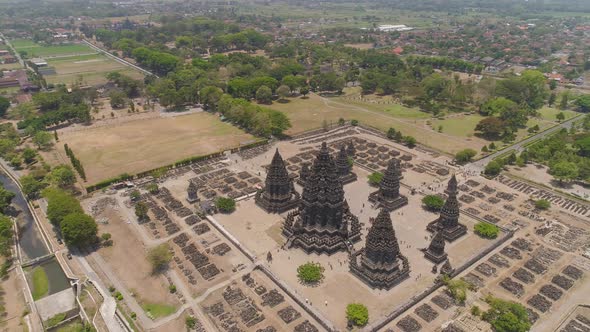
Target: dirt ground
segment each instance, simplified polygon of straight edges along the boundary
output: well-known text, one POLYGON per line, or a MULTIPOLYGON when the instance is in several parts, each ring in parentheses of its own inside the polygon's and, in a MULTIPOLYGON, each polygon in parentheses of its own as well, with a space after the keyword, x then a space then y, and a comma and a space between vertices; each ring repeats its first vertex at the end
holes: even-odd
POLYGON ((58 132, 60 136, 59 152, 64 160, 63 143, 67 143, 84 166, 89 184, 95 183, 121 174, 126 172, 131 174, 163 166, 188 157, 202 155, 238 146, 252 141, 253 137, 207 113, 197 113, 175 117, 157 118, 123 123, 119 125, 115 125, 71 132, 58 132))
POLYGON ((538 164, 530 164, 523 167, 509 166, 509 173, 513 174, 519 177, 536 183, 540 183, 550 187, 550 188, 577 196, 586 200, 588 200, 590 196, 590 187, 584 187, 575 183, 567 183, 561 184, 548 173, 548 167, 538 164))
POLYGON ((163 276, 156 276, 152 275, 152 268, 146 257, 146 249, 134 233, 131 226, 127 224, 116 211, 108 209, 98 220, 103 217, 109 219, 107 224, 99 222, 99 233, 103 233, 107 232, 111 234, 114 245, 109 247, 103 247, 98 252, 110 266, 118 278, 126 287, 130 291, 135 294, 140 304, 145 303, 167 304, 177 306, 178 302, 175 296, 171 294, 168 289, 168 284, 163 276))
POLYGON ((12 270, 8 275, 0 284, 1 289, 0 290, 2 304, 6 313, 1 319, 0 328, 1 331, 27 331, 26 324, 22 318, 23 313, 26 307, 24 299, 23 288, 22 282, 17 278, 16 270, 12 270))

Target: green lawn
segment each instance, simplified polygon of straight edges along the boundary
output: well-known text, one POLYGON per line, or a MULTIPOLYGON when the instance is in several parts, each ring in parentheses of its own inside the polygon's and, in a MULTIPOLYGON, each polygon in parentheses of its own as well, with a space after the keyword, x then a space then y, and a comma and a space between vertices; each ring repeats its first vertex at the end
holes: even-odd
POLYGON ((177 308, 174 306, 164 304, 146 303, 141 305, 143 306, 142 307, 146 313, 150 313, 153 318, 156 319, 163 317, 168 316, 176 312, 177 308))
POLYGON ((59 327, 56 331, 57 332, 78 332, 83 331, 84 326, 81 321, 77 320, 75 320, 67 323, 59 327))
POLYGON ((70 56, 64 56, 56 58, 51 58, 46 61, 50 64, 51 64, 75 61, 85 61, 89 60, 100 59, 104 57, 103 55, 97 53, 95 54, 76 55, 70 56))
POLYGON ((559 110, 555 108, 545 107, 541 108, 543 109, 538 110, 539 115, 542 119, 550 121, 557 122, 556 115, 561 112, 565 115, 566 120, 571 118, 574 117, 580 113, 568 110, 559 110))
POLYGON ((452 116, 443 120, 434 119, 431 121, 434 129, 438 131, 439 126, 442 126, 442 133, 462 137, 466 137, 473 136, 475 127, 484 117, 478 114, 472 114, 466 115, 452 116))
POLYGON ((14 48, 18 50, 18 49, 23 48, 38 47, 39 45, 34 42, 35 41, 24 39, 14 39, 16 40, 11 40, 10 42, 14 48))
POLYGON ((49 281, 46 273, 43 267, 37 266, 31 271, 32 291, 32 295, 34 300, 38 300, 48 294, 49 288, 49 281))

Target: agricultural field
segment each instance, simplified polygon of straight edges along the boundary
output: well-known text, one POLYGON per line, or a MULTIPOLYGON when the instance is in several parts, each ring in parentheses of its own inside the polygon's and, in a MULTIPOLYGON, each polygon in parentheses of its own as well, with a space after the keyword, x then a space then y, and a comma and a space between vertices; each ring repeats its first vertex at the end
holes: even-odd
POLYGON ((53 58, 47 59, 49 66, 55 70, 55 74, 48 75, 44 75, 48 83, 55 83, 71 84, 81 80, 84 85, 94 85, 106 83, 106 79, 105 75, 110 72, 118 72, 136 79, 142 79, 143 75, 139 72, 101 54, 91 54, 89 55, 83 55, 53 58))
POLYGON ((113 123, 107 126, 90 128, 81 128, 77 131, 59 132, 60 141, 59 148, 60 159, 66 160, 63 143, 67 143, 84 166, 88 179, 88 185, 125 173, 136 173, 167 165, 188 157, 203 155, 231 148, 254 141, 254 137, 227 123, 221 122, 216 116, 203 112, 194 114, 173 117, 146 119, 117 124, 113 123))

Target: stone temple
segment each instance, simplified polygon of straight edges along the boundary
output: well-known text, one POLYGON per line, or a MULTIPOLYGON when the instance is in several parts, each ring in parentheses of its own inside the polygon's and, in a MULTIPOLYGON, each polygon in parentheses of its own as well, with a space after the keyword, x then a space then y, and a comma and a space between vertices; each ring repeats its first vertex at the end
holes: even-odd
POLYGON ((448 186, 445 192, 448 196, 447 200, 441 210, 439 218, 427 225, 427 230, 431 232, 441 232, 444 239, 451 242, 466 234, 467 230, 466 226, 460 223, 459 222, 459 204, 457 198, 458 189, 457 186, 457 181, 454 174, 449 181, 448 186))
POLYGON ((400 282, 409 277, 410 270, 409 263, 406 257, 401 254, 398 243, 392 223, 389 210, 385 209, 381 209, 380 213, 374 221, 367 235, 365 248, 352 254, 350 262, 350 269, 351 273, 373 288, 389 290, 400 282))
POLYGON ((352 172, 352 164, 349 163, 349 156, 344 145, 342 145, 340 151, 337 156, 336 160, 336 164, 340 177, 342 183, 347 184, 353 182, 357 180, 357 175, 352 172))
POLYGON ((391 211, 395 210, 403 206, 408 204, 408 198, 399 194, 401 174, 401 168, 398 161, 393 158, 390 161, 382 179, 379 185, 379 190, 370 194, 369 197, 369 201, 373 203, 379 203, 380 206, 391 211))
POLYGON ((327 146, 324 142, 312 166, 304 186, 299 209, 288 214, 283 226, 283 233, 288 239, 287 246, 300 248, 307 253, 330 254, 340 251, 345 251, 353 243, 360 241, 360 235, 361 226, 356 216, 352 215, 345 199, 343 187, 336 164, 330 155, 327 146))
POLYGON ((447 254, 444 250, 445 246, 445 240, 441 232, 436 232, 429 245, 424 252, 425 257, 429 260, 436 264, 439 264, 447 259, 447 254))
POLYGON ((261 190, 255 195, 255 203, 269 213, 281 213, 296 207, 300 200, 300 194, 295 191, 292 180, 289 176, 283 160, 277 148, 268 170, 264 189, 261 190))

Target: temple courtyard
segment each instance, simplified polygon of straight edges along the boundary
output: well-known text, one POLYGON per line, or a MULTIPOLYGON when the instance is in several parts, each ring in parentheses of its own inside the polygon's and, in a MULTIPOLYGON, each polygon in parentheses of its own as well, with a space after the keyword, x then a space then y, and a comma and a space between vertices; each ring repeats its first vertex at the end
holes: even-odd
POLYGON ((213 326, 220 331, 302 331, 346 330, 346 304, 357 302, 367 306, 370 319, 365 331, 490 331, 489 325, 469 313, 474 304, 486 310, 485 295, 489 294, 524 304, 532 321, 545 314, 544 327, 533 325, 533 330, 556 329, 570 312, 577 309, 583 319, 588 312, 576 307, 586 301, 579 294, 590 291, 588 248, 590 241, 588 204, 508 176, 487 179, 452 164, 449 157, 421 148, 410 149, 363 128, 345 126, 328 132, 318 131, 286 141, 280 141, 171 170, 157 181, 159 193, 150 193, 146 187, 154 178, 135 179, 133 188, 110 189, 92 194, 85 203, 87 209, 94 211, 101 231, 110 231, 116 239, 121 233, 131 238, 125 250, 140 252, 166 242, 175 256, 168 270, 161 276, 131 274, 123 268, 129 258, 101 248, 95 268, 116 280, 122 280, 117 289, 125 295, 125 302, 139 317, 137 322, 153 329, 164 329, 172 320, 183 319, 185 311, 195 315, 202 330, 213 326), (369 201, 370 194, 386 190, 369 184, 367 176, 376 171, 400 175, 389 184, 408 202, 391 197, 395 210, 386 212, 391 221, 377 218, 385 203, 369 201), (445 257, 436 264, 426 258, 422 249, 430 248, 434 233, 426 227, 440 216, 449 231, 443 234, 457 238, 443 240, 445 257), (448 274, 466 281, 472 286, 465 304, 457 305, 437 282, 444 265, 448 274), (325 268, 323 281, 312 286, 301 283, 297 276, 297 267, 308 262, 318 262, 325 268), (350 253, 358 253, 368 265, 361 265, 373 277, 389 273, 398 275, 395 280, 369 282, 350 272, 350 253), (166 317, 152 317, 135 309, 157 300, 174 308, 166 317), (442 213, 427 212, 421 201, 426 194, 436 194, 448 198, 442 213), (130 193, 138 189, 141 193, 140 201, 149 206, 148 221, 137 222, 130 193), (482 222, 498 225, 501 233, 494 239, 485 239, 474 233, 474 226, 482 222), (236 210, 228 214, 217 212, 213 203, 217 197, 231 197, 237 201, 236 210), (347 232, 336 231, 341 224, 331 216, 335 207, 344 211, 344 220, 348 220, 347 232), (532 199, 545 198, 554 203, 549 211, 534 210, 532 199), (160 290, 149 297, 140 296, 147 281, 160 290), (382 234, 370 235, 371 226, 393 226, 382 234), (329 153, 333 161, 317 167, 312 164, 329 153), (175 295, 165 294, 166 285, 173 283, 179 289, 175 295), (347 167, 342 146, 355 162, 347 167))

